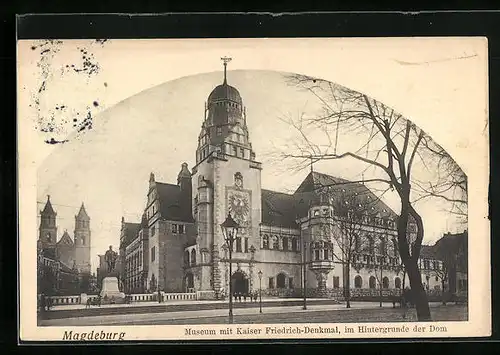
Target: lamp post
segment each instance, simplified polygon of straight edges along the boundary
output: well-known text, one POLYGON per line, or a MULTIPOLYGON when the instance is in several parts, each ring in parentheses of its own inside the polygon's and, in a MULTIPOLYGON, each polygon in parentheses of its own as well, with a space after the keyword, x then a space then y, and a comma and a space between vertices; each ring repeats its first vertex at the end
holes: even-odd
POLYGON ((259 281, 259 303, 260 313, 262 313, 262 283, 261 285, 262 277, 262 273, 261 269, 258 273, 259 281))
POLYGON ((232 324, 233 322, 233 310, 232 279, 231 281, 232 275, 232 254, 233 246, 239 227, 238 223, 232 218, 230 213, 228 213, 228 217, 226 219, 221 225, 222 233, 227 246, 229 250, 229 323, 232 324))
POLYGON ((306 242, 304 242, 303 245, 303 310, 305 310, 307 309, 306 298, 307 289, 306 282, 306 242))

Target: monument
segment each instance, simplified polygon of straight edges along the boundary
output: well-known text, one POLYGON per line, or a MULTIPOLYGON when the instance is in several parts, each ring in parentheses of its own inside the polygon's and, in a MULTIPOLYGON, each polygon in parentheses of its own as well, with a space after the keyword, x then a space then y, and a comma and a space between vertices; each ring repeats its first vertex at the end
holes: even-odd
POLYGON ((104 304, 109 303, 123 303, 125 300, 125 293, 120 292, 118 278, 118 273, 115 269, 116 261, 118 256, 116 252, 112 250, 112 246, 109 246, 109 250, 105 254, 105 261, 107 265, 107 270, 106 277, 102 281, 102 285, 100 295, 104 304))

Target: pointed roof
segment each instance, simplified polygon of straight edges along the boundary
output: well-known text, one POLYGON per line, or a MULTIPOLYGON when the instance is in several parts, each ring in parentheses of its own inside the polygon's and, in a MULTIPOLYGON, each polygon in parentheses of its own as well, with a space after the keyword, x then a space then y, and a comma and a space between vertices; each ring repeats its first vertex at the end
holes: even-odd
POLYGON ((69 235, 66 229, 61 238, 57 243, 59 245, 73 245, 74 243, 72 239, 69 235))
POLYGON ((42 215, 48 215, 55 216, 56 214, 56 212, 54 210, 50 201, 50 195, 47 196, 47 201, 44 208, 41 212, 42 215))
POLYGON ((179 173, 177 179, 177 180, 179 184, 180 180, 184 178, 191 179, 191 173, 188 168, 188 164, 184 162, 185 163, 182 163, 180 172, 179 173))
POLYGON ((76 217, 79 219, 86 219, 86 220, 90 219, 87 213, 83 201, 78 214, 76 217))

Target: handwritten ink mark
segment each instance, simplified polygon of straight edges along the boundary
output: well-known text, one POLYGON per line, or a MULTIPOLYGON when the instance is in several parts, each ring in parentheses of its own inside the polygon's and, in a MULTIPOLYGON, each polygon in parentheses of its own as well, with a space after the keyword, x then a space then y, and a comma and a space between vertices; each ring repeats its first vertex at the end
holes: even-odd
POLYGON ((54 138, 49 139, 51 140, 45 140, 45 143, 50 144, 63 144, 69 141, 67 140, 63 140, 59 141, 54 139, 54 138))

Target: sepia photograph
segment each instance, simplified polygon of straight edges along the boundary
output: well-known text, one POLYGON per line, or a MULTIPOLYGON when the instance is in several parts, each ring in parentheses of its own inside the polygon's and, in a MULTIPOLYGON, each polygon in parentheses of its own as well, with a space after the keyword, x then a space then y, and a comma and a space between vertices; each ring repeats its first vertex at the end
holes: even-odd
POLYGON ((24 40, 18 42, 18 135, 20 219, 19 236, 21 337, 30 340, 84 341, 89 340, 144 340, 313 338, 438 337, 485 335, 490 333, 489 225, 487 221, 488 153, 487 41, 481 38, 338 39, 114 40, 24 40))

